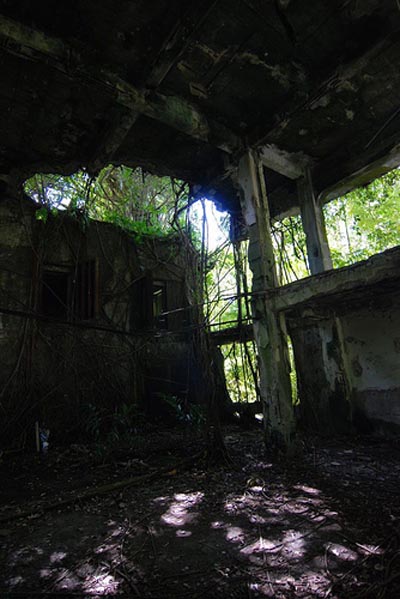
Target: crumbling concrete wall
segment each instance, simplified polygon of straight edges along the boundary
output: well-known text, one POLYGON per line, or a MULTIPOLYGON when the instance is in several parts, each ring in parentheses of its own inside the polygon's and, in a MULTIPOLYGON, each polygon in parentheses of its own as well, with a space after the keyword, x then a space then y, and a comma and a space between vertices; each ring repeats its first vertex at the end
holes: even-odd
POLYGON ((170 320, 171 328, 157 339, 145 308, 151 307, 152 297, 142 295, 150 289, 142 284, 152 279, 165 280, 171 301, 169 305, 171 309, 186 305, 184 259, 175 243, 157 242, 137 244, 124 232, 109 224, 79 220, 62 213, 44 220, 37 220, 37 206, 31 201, 3 198, 0 202, 0 397, 2 413, 2 440, 6 445, 32 441, 33 423, 38 420, 51 430, 52 436, 71 440, 93 428, 107 411, 110 415, 122 405, 136 404, 139 410, 145 410, 149 395, 146 390, 150 374, 157 371, 159 375, 154 387, 160 393, 172 393, 171 381, 181 391, 187 392, 187 368, 190 343, 183 337, 177 340, 173 334, 183 327, 185 312, 174 314, 170 320), (44 272, 68 273, 68 286, 75 284, 80 264, 95 261, 98 277, 87 293, 96 294, 96 312, 85 317, 71 312, 71 290, 64 299, 70 307, 62 315, 46 314, 43 303, 44 272))
POLYGON ((367 306, 360 307, 350 311, 341 318, 346 352, 350 368, 353 408, 353 416, 354 424, 363 431, 400 431, 400 294, 395 292, 369 303, 367 306))
POLYGON ((399 334, 400 316, 399 300, 400 294, 400 247, 395 247, 353 265, 321 273, 269 291, 268 295, 270 308, 285 317, 294 349, 300 405, 296 410, 303 425, 309 430, 329 433, 355 431, 367 432, 400 431, 400 338, 399 334))
POLYGON ((364 433, 383 433, 398 432, 400 428, 400 315, 398 290, 384 295, 378 293, 373 300, 369 294, 364 301, 347 302, 345 307, 338 302, 336 310, 306 309, 298 313, 296 318, 291 314, 289 322, 295 357, 300 401, 299 413, 302 424, 309 430, 330 433, 357 431, 364 433))
POLYGON ((328 433, 349 432, 350 428, 352 409, 349 396, 345 365, 339 337, 338 324, 335 319, 326 315, 316 314, 309 310, 299 314, 297 319, 290 318, 290 334, 292 341, 296 365, 298 390, 300 401, 298 412, 303 426, 310 430, 328 433))

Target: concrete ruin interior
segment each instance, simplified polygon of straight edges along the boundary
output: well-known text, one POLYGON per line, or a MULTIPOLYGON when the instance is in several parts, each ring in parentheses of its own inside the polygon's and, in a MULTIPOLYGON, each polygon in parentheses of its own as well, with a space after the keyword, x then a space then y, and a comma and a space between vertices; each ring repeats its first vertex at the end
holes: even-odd
MULTIPOLYGON (((296 442, 297 419, 292 404, 287 335, 292 339, 301 405, 302 428, 329 435, 365 432, 395 437, 400 429, 400 309, 399 305, 400 249, 396 247, 352 266, 333 270, 322 211, 324 204, 400 166, 400 6, 396 0, 326 0, 312 3, 301 0, 202 0, 197 2, 116 0, 59 0, 56 4, 47 0, 0 0, 0 220, 1 282, 7 288, 7 264, 17 264, 16 252, 22 248, 11 239, 22 235, 19 214, 23 182, 36 173, 70 174, 83 167, 93 175, 109 163, 143 167, 154 174, 174 176, 190 184, 194 196, 209 198, 243 224, 249 243, 249 263, 253 273, 252 301, 254 336, 258 347, 266 445, 277 455, 285 454, 296 442), (300 214, 306 238, 311 277, 279 287, 271 235, 271 219, 278 220, 290 214, 300 214)), ((17 306, 0 306, 1 380, 6 385, 19 357, 6 352, 11 328, 20 331, 24 318, 11 313, 17 306)), ((124 259, 124 245, 117 240, 112 255, 116 261, 124 259)), ((128 362, 113 373, 117 379, 130 368, 128 362)), ((21 260, 28 266, 29 246, 21 260)), ((50 335, 46 351, 52 352, 50 335)), ((182 281, 175 272, 171 279, 182 281)))
POLYGON ((0 213, 2 242, 0 295, 2 304, 2 334, 0 344, 2 357, 3 419, 1 429, 2 443, 6 448, 38 420, 52 430, 53 439, 69 441, 78 434, 80 424, 88 415, 87 409, 134 404, 150 416, 157 417, 157 395, 189 394, 196 401, 202 403, 197 382, 200 378, 199 367, 192 351, 190 335, 182 333, 191 316, 186 296, 187 280, 185 252, 176 239, 162 240, 151 239, 145 244, 137 245, 126 232, 108 223, 98 222, 84 232, 76 220, 66 213, 48 219, 45 223, 35 218, 37 207, 33 202, 22 202, 18 208, 13 200, 1 202, 0 213), (10 378, 23 348, 26 363, 20 377, 10 378), (162 316, 168 308, 169 316, 162 316))

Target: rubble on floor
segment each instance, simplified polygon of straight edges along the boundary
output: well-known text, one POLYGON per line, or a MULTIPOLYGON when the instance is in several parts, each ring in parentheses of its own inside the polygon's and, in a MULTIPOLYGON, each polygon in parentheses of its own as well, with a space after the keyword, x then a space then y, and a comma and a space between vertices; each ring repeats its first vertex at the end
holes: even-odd
POLYGON ((52 449, 47 456, 5 456, 0 466, 2 507, 0 513, 0 591, 2 597, 65 595, 76 593, 96 597, 109 595, 153 598, 198 597, 355 598, 398 597, 400 593, 400 531, 399 442, 346 437, 334 440, 307 439, 296 457, 273 462, 263 447, 260 431, 237 432, 233 427, 224 433, 232 464, 207 468, 202 456, 190 464, 185 460, 203 448, 201 441, 169 431, 152 432, 133 452, 101 459, 89 448, 52 449), (136 477, 141 478, 142 483, 79 499, 82 492, 136 477), (48 510, 48 505, 70 498, 68 504, 48 510))

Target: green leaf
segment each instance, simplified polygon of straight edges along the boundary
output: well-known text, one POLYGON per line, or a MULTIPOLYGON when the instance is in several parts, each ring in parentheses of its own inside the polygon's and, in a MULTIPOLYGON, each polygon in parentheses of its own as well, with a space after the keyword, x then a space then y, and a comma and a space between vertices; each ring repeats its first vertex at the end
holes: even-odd
POLYGON ((35 215, 36 220, 43 221, 45 224, 47 221, 49 212, 48 211, 47 207, 43 206, 43 207, 36 210, 35 215))

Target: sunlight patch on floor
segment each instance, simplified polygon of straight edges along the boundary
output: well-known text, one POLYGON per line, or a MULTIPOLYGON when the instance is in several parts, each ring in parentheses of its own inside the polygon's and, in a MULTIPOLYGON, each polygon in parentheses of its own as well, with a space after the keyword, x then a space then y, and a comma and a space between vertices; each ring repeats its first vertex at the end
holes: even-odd
POLYGON ((170 505, 168 509, 161 517, 161 521, 165 524, 180 528, 190 523, 192 523, 196 520, 197 514, 192 512, 191 510, 200 504, 204 497, 204 493, 200 492, 194 492, 190 493, 180 493, 174 495, 174 500, 170 505))

